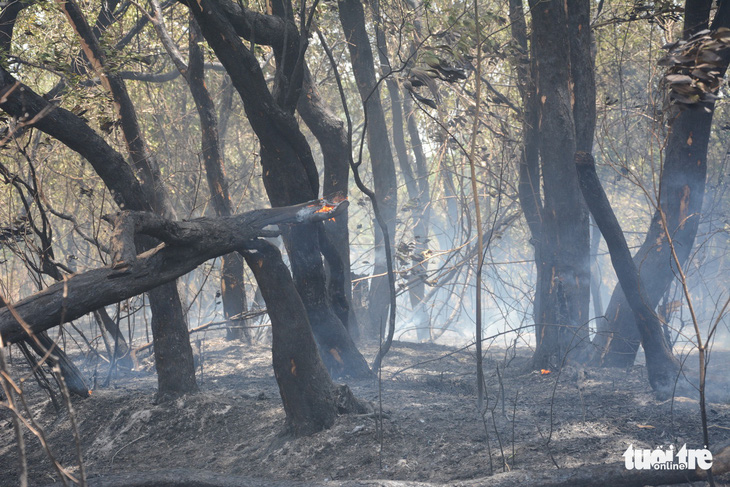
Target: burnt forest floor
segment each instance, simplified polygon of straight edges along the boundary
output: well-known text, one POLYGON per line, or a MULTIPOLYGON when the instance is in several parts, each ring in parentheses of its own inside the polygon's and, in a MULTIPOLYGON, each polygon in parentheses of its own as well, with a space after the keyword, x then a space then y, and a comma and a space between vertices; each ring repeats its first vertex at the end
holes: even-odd
MULTIPOLYGON (((184 468, 280 482, 382 479, 424 481, 435 484, 482 477, 508 469, 529 470, 551 469, 622 461, 622 454, 631 443, 636 449, 687 443, 689 449, 703 447, 698 400, 684 397, 659 402, 650 390, 643 365, 627 370, 565 367, 560 374, 527 371, 530 350, 488 350, 484 364, 487 384, 486 414, 480 414, 476 406, 474 351, 437 345, 396 342, 385 359, 381 380, 346 380, 356 395, 379 406, 379 389, 384 413, 381 438, 377 416, 342 415, 331 429, 306 438, 281 441, 284 415, 271 364, 269 347, 250 346, 208 337, 197 350, 200 393, 162 404, 154 404, 156 377, 150 372, 120 372, 107 387, 96 387, 89 399, 73 399, 87 476, 184 468)), ((71 472, 78 473, 76 450, 68 413, 55 411, 47 395, 29 378, 25 384, 25 398, 36 422, 43 429, 53 456, 71 472)), ((9 411, 0 409, 0 486, 18 485, 17 447, 9 411)), ((712 444, 730 438, 730 395, 726 386, 718 388, 707 408, 712 444)), ((44 485, 59 480, 38 440, 25 430, 31 485, 44 485)), ((715 351, 709 374, 725 379, 730 353, 715 351)), ((16 377, 29 373, 16 352, 12 369, 16 377)), ((98 385, 106 380, 106 370, 99 366, 96 373, 98 385)), ((377 348, 364 345, 365 356, 370 360, 377 348)), ((697 362, 693 355, 687 363, 697 362)))

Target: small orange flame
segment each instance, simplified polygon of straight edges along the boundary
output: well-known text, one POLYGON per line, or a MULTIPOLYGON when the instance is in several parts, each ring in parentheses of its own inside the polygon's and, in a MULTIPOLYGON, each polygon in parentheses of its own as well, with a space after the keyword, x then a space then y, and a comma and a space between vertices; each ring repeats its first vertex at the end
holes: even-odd
POLYGON ((336 205, 324 204, 321 208, 315 211, 315 213, 324 213, 329 212, 335 209, 336 209, 336 205))
POLYGON ((546 375, 551 373, 551 371, 546 369, 541 369, 541 373, 542 375, 546 375))

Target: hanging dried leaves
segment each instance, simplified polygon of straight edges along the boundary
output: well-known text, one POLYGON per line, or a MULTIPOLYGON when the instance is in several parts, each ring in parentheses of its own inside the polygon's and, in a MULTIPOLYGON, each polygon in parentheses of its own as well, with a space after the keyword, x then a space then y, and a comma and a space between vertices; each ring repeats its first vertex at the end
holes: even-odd
POLYGON ((414 66, 409 70, 407 78, 403 80, 403 87, 410 92, 416 100, 432 108, 437 108, 437 104, 440 103, 437 80, 452 84, 467 79, 466 63, 465 58, 457 49, 453 49, 447 45, 443 44, 435 47, 424 48, 425 53, 419 60, 419 66, 414 66), (427 88, 433 98, 421 95, 417 90, 421 87, 427 88), (453 60, 446 60, 447 56, 453 60))
POLYGON ((659 66, 667 66, 667 71, 664 77, 664 81, 668 87, 670 103, 680 109, 694 108, 709 111, 714 101, 718 99, 718 93, 727 65, 725 57, 730 46, 730 29, 722 27, 714 31, 704 30, 699 32, 687 40, 682 40, 662 46, 669 51, 667 55, 658 61, 659 66))

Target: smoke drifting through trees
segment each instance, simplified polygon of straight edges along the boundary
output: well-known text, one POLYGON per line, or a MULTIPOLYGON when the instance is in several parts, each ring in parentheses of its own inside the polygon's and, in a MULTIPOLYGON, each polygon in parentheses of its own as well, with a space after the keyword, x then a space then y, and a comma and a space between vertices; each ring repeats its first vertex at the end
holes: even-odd
MULTIPOLYGON (((708 348, 729 343, 730 333, 721 309, 728 293, 728 155, 730 124, 722 79, 729 60, 730 2, 623 4, 587 1, 431 2, 274 2, 264 5, 215 0, 151 3, 110 1, 101 5, 10 1, 0 12, 0 107, 3 111, 0 162, 0 292, 21 311, 28 302, 73 291, 83 276, 103 276, 71 305, 58 298, 30 326, 39 331, 68 322, 55 346, 46 336, 44 348, 73 349, 110 364, 108 382, 117 366, 140 366, 134 349, 151 342, 159 381, 159 400, 197 391, 203 345, 191 346, 188 330, 213 322, 225 322, 228 338, 274 342, 274 362, 291 433, 308 434, 333 425, 336 407, 330 378, 373 377, 358 344, 383 339, 391 310, 396 314, 396 340, 530 349, 533 369, 559 371, 564 365, 629 367, 635 363, 640 343, 653 343, 634 321, 641 302, 663 360, 657 381, 656 353, 645 354, 651 385, 665 392, 683 359, 708 337, 708 348), (118 210, 156 213, 162 228, 190 223, 201 217, 235 218, 255 209, 295 206, 321 197, 350 208, 333 219, 282 224, 245 235, 265 260, 239 254, 248 247, 233 230, 210 226, 230 255, 197 248, 162 231, 150 232, 119 260, 117 241, 129 225, 107 216, 118 210), (575 152, 591 153, 599 185, 615 213, 622 256, 632 253, 637 275, 627 300, 617 280, 609 247, 592 228, 574 164, 575 152), (355 161, 365 186, 373 189, 389 237, 384 239, 370 201, 350 179, 349 161, 355 161), (312 332, 319 356, 287 343, 282 323, 312 332), (161 286, 140 286, 147 276, 125 273, 124 263, 159 258, 153 269, 161 286), (396 307, 390 310, 385 248, 394 256, 396 307), (321 397, 315 399, 295 371, 313 370, 321 397), (274 329, 269 338, 267 322, 240 319, 266 306, 274 329), (98 299, 109 283, 125 283, 129 289, 98 299), (307 356, 308 370, 290 355, 297 351, 307 356), (480 307, 484 326, 480 337, 474 331, 480 307), (92 311, 104 330, 84 316, 92 311)), ((0 308, 4 340, 23 336, 8 305, 0 308)))

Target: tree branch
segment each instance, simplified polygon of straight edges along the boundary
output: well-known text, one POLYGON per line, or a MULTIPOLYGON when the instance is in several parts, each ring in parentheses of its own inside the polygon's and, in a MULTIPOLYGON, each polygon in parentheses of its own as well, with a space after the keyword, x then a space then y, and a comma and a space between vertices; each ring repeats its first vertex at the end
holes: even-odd
POLYGON ((239 250, 244 250, 254 238, 272 235, 265 227, 274 225, 318 222, 334 217, 344 211, 348 204, 346 200, 334 203, 323 199, 294 206, 257 210, 230 217, 214 218, 201 218, 186 222, 174 222, 150 213, 138 212, 122 212, 112 217, 118 225, 123 222, 138 233, 154 236, 167 243, 131 258, 131 249, 120 252, 129 260, 123 265, 96 269, 69 277, 36 294, 0 309, 0 335, 5 343, 13 343, 27 337, 23 325, 33 332, 37 333, 76 319, 92 311, 142 293, 175 279, 193 270, 207 260, 239 250))

